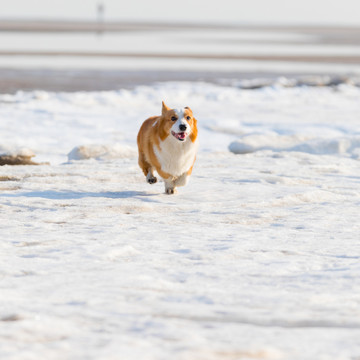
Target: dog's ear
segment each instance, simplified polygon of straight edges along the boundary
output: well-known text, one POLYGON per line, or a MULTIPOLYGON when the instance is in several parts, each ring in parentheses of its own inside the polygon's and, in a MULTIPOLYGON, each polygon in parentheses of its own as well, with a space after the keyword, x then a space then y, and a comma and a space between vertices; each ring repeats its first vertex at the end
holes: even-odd
POLYGON ((189 110, 192 114, 192 111, 190 107, 186 106, 184 109, 189 110))
POLYGON ((198 132, 197 127, 197 121, 193 116, 193 120, 192 133, 191 131, 190 138, 193 143, 196 140, 198 132))
POLYGON ((162 101, 162 115, 163 115, 168 111, 171 109, 165 105, 167 104, 164 103, 164 101, 162 101))

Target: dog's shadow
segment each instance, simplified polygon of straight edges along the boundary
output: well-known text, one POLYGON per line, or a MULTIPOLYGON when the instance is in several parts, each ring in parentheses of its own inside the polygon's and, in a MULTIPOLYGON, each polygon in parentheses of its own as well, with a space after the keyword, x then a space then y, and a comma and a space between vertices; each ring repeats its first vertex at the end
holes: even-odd
POLYGON ((66 191, 55 191, 49 190, 47 191, 38 191, 26 192, 14 194, 2 194, 1 197, 19 197, 40 198, 52 200, 73 200, 91 197, 102 198, 120 199, 137 198, 142 198, 146 199, 157 194, 138 191, 117 191, 113 192, 109 191, 103 192, 88 192, 66 191))

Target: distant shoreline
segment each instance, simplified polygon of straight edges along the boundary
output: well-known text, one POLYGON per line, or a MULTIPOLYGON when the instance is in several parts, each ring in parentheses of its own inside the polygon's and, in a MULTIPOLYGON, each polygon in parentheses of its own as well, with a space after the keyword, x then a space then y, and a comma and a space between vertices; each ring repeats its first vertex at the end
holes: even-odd
POLYGON ((75 21, 3 19, 0 23, 0 34, 15 33, 7 37, 9 45, 15 37, 30 39, 32 33, 41 38, 41 34, 63 33, 65 37, 72 34, 120 33, 119 38, 131 32, 141 38, 149 33, 158 33, 158 41, 162 41, 164 33, 174 37, 187 31, 191 34, 204 33, 216 34, 223 31, 224 37, 206 39, 210 45, 203 50, 200 49, 205 40, 201 38, 197 39, 200 51, 187 51, 186 46, 189 36, 185 37, 181 51, 170 52, 168 48, 143 48, 141 41, 137 47, 124 47, 100 49, 95 47, 74 47, 54 46, 49 49, 43 48, 41 42, 32 47, 20 45, 14 47, 3 44, 0 50, 0 60, 4 60, 0 66, 0 93, 11 93, 21 90, 29 91, 38 89, 50 91, 92 91, 113 90, 167 81, 203 81, 221 84, 229 84, 234 81, 258 78, 275 79, 281 76, 296 78, 306 75, 319 75, 316 69, 331 76, 351 76, 353 69, 360 65, 360 53, 336 53, 329 55, 307 53, 287 52, 279 54, 269 52, 257 54, 250 51, 239 53, 232 53, 225 50, 221 52, 215 50, 217 44, 224 44, 225 40, 235 47, 244 43, 258 46, 279 44, 316 46, 320 45, 341 47, 346 45, 360 47, 360 27, 328 26, 249 25, 187 24, 174 23, 75 21), (259 43, 257 32, 266 35, 273 33, 281 37, 266 37, 259 43), (226 38, 226 34, 235 35, 238 31, 243 37, 226 38), (295 70, 290 71, 286 64, 290 63, 295 70), (311 65, 300 71, 302 64, 311 65), (336 73, 339 64, 344 69, 336 73), (251 65, 242 67, 243 62, 251 65), (292 43, 293 35, 297 41, 292 43), (172 64, 170 68, 163 65, 172 64))
POLYGON ((312 74, 306 75, 300 73, 284 74, 280 75, 274 73, 238 72, 188 71, 183 71, 125 70, 65 70, 5 69, 0 69, 0 94, 9 93, 14 93, 20 90, 25 91, 42 90, 55 92, 98 91, 106 91, 124 89, 131 89, 139 85, 149 85, 160 82, 175 81, 206 82, 226 86, 236 86, 245 89, 251 90, 273 85, 277 83, 281 77, 285 77, 288 82, 288 86, 331 86, 350 83, 360 87, 360 79, 356 77, 342 76, 331 74, 321 76, 312 74))
POLYGON ((100 31, 107 32, 135 31, 158 30, 167 30, 171 29, 175 30, 210 29, 226 29, 260 31, 292 32, 322 34, 338 34, 336 35, 351 34, 356 35, 360 34, 360 26, 356 26, 304 25, 284 25, 240 24, 221 24, 199 23, 186 23, 185 27, 183 22, 176 23, 172 22, 152 22, 118 21, 63 20, 55 19, 50 20, 36 19, 0 19, 0 31, 25 32, 23 31, 44 32, 96 32, 100 31))

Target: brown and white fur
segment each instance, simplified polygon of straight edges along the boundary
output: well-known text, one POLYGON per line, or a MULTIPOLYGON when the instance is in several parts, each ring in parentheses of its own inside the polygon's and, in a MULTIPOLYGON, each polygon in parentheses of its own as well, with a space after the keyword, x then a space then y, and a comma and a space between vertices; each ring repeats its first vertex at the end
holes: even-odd
POLYGON ((164 180, 165 184, 165 193, 173 195, 176 191, 176 187, 186 185, 191 174, 195 160, 198 142, 197 141, 197 121, 194 117, 191 109, 187 107, 180 109, 170 109, 162 102, 162 116, 153 116, 144 121, 139 131, 137 140, 139 155, 138 163, 140 167, 143 171, 149 184, 153 184, 158 181, 154 174, 155 170, 164 180))

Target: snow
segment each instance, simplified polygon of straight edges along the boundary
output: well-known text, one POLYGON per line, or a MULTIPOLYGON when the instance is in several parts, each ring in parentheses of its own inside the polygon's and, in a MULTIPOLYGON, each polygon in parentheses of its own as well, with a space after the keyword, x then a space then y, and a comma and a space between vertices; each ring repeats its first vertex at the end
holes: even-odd
POLYGON ((132 147, 128 146, 123 146, 119 144, 111 145, 113 146, 99 145, 94 144, 92 145, 82 146, 78 146, 73 149, 68 155, 68 160, 73 160, 96 159, 100 160, 121 158, 125 158, 132 157, 136 156, 137 152, 132 147))
POLYGON ((23 148, 14 146, 8 146, 6 147, 0 146, 0 156, 3 155, 16 155, 27 156, 31 157, 36 155, 31 150, 27 148, 23 148))
POLYGON ((360 356, 360 327, 359 232, 358 212, 360 201, 359 137, 360 87, 344 84, 332 87, 282 86, 278 83, 255 90, 198 83, 162 83, 125 90, 101 92, 55 93, 40 91, 0 96, 0 124, 2 148, 28 148, 36 154, 35 162, 49 161, 52 165, 0 167, 1 256, 0 279, 0 358, 5 359, 165 359, 289 359, 293 360, 334 359, 354 360, 360 356), (163 194, 163 184, 148 185, 137 164, 136 135, 143 120, 152 115, 160 115, 162 99, 172 108, 190 106, 198 120, 200 148, 189 184, 173 196, 163 194))
POLYGON ((355 136, 326 139, 318 139, 304 140, 305 137, 290 135, 248 135, 239 140, 232 142, 229 146, 229 150, 236 154, 241 154, 248 153, 260 150, 269 149, 275 151, 295 151, 316 154, 348 154, 358 158, 360 147, 360 136, 355 136))

